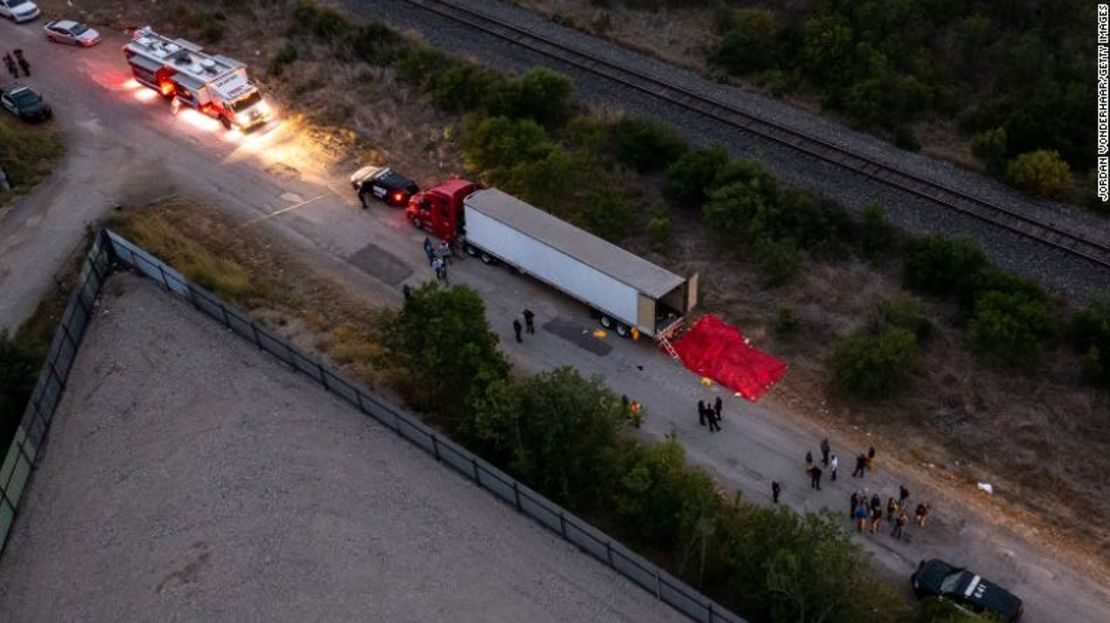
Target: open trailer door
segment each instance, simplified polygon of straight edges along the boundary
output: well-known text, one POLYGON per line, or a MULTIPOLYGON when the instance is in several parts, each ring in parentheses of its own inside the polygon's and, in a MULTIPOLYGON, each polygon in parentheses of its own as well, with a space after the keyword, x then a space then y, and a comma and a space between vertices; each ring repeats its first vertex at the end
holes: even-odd
POLYGON ((684 309, 684 314, 688 314, 696 307, 698 300, 698 293, 699 273, 695 273, 687 280, 686 295, 686 299, 684 309))

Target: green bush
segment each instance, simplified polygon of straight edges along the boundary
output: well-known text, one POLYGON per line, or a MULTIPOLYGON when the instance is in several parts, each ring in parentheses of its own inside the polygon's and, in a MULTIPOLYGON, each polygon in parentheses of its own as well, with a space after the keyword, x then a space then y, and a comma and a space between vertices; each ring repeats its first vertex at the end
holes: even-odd
POLYGON ((445 289, 430 281, 414 291, 399 312, 383 317, 380 340, 403 367, 411 372, 412 384, 408 389, 417 408, 457 417, 465 413, 465 402, 469 397, 483 394, 488 387, 507 378, 509 365, 497 347, 498 337, 490 331, 481 297, 472 289, 462 286, 445 289))
POLYGON ((800 328, 800 320, 794 312, 789 307, 780 307, 776 313, 773 325, 773 333, 780 338, 787 338, 796 334, 800 328))
POLYGON ((297 60, 299 56, 299 52, 295 42, 287 40, 285 43, 271 59, 266 72, 276 77, 280 77, 283 73, 285 68, 297 60))
POLYGON ((434 105, 448 112, 471 112, 483 110, 488 98, 501 87, 503 79, 491 71, 470 63, 464 63, 446 69, 433 77, 430 86, 430 96, 434 105))
POLYGON ((686 142, 667 126, 658 123, 641 120, 625 118, 618 122, 614 130, 617 157, 619 161, 642 173, 665 169, 678 159, 688 148, 686 142))
POLYGON ((405 48, 395 62, 396 77, 400 82, 412 85, 422 89, 430 90, 438 75, 455 65, 455 61, 439 50, 425 46, 413 45, 405 48))
POLYGON ((991 172, 1000 173, 1004 168, 1007 151, 1007 140, 1005 127, 998 127, 981 131, 973 135, 971 144, 974 155, 981 160, 991 172))
POLYGON ((1006 176, 1009 183, 1035 195, 1048 198, 1059 198, 1072 186, 1073 179, 1068 163, 1061 158, 1059 153, 1053 150, 1039 150, 1021 154, 1006 165, 1006 176))
POLYGON ((1013 292, 1005 292, 990 290, 977 297, 968 327, 968 334, 973 348, 977 353, 1015 364, 1029 363, 1037 358, 1043 347, 1042 342, 1056 332, 1056 312, 1048 301, 1013 292))
POLYGON ((652 250, 661 253, 666 253, 671 250, 671 246, 673 237, 673 223, 671 218, 664 214, 659 213, 652 216, 647 223, 647 231, 649 238, 649 243, 652 250))
POLYGON ((618 242, 629 234, 635 215, 632 201, 620 191, 613 188, 598 188, 587 195, 584 205, 573 220, 584 229, 611 242, 618 242))
POLYGON ((292 16, 293 34, 306 33, 321 39, 336 41, 344 40, 355 27, 353 23, 341 12, 333 8, 319 5, 309 0, 298 0, 292 16))
POLYGON ((531 119, 549 129, 557 129, 565 125, 570 117, 573 106, 573 82, 565 75, 540 66, 530 70, 518 79, 504 82, 499 90, 491 94, 488 109, 489 114, 531 119))
POLYGON ((504 117, 488 117, 486 118, 471 118, 465 123, 462 141, 463 158, 468 168, 474 171, 481 171, 499 168, 510 168, 518 163, 535 161, 544 158, 553 148, 545 130, 535 122, 527 119, 515 120, 504 117))
POLYGON ((733 73, 742 74, 765 69, 773 65, 777 55, 777 40, 778 28, 775 14, 768 9, 750 8, 739 10, 732 14, 731 26, 711 56, 711 63, 724 68, 733 73))
POLYGON ((604 180, 596 176, 588 180, 583 178, 596 171, 597 164, 586 155, 554 147, 541 159, 520 162, 508 169, 498 169, 490 172, 482 178, 496 186, 565 220, 573 220, 582 208, 586 193, 592 184, 604 185, 604 180))
POLYGON ((713 191, 702 209, 703 216, 713 235, 725 244, 751 244, 765 236, 764 221, 761 217, 770 213, 773 209, 773 198, 767 196, 758 186, 745 182, 734 182, 713 191))
POLYGON ((886 257, 897 244, 897 232, 887 219, 885 210, 878 201, 874 201, 865 208, 861 215, 858 228, 858 248, 863 256, 872 260, 878 260, 886 257))
POLYGON ((663 194, 670 202, 688 209, 699 209, 706 201, 709 193, 715 185, 715 181, 730 161, 727 152, 721 145, 707 149, 691 150, 679 157, 667 170, 663 194))
POLYGON ((22 341, 12 338, 5 329, 0 332, 0 444, 1 452, 6 453, 12 438, 19 424, 35 384, 40 365, 44 355, 43 349, 32 348, 22 341))
POLYGON ((780 240, 759 240, 753 248, 765 287, 777 287, 792 282, 800 273, 805 259, 792 238, 785 238, 780 240))
POLYGON ((892 327, 878 334, 863 332, 837 339, 834 344, 829 366, 832 376, 834 388, 843 395, 860 399, 873 399, 890 398, 905 384, 916 365, 918 354, 917 340, 913 333, 903 328, 892 327))
POLYGON ((380 66, 391 64, 399 58, 402 50, 405 46, 405 42, 399 34, 391 28, 379 23, 368 23, 353 27, 344 39, 355 59, 371 65, 380 66))
POLYGON ((1072 320, 1071 333, 1073 345, 1077 353, 1081 355, 1085 380, 1091 383, 1110 387, 1110 296, 1094 299, 1087 307, 1077 311, 1072 320))
POLYGON ((870 319, 872 333, 881 333, 890 328, 901 328, 913 333, 919 342, 925 341, 931 336, 933 327, 931 322, 928 318, 923 301, 917 297, 906 295, 901 295, 894 298, 881 301, 876 307, 870 319))
POLYGON ((938 235, 931 235, 918 238, 909 243, 904 257, 903 268, 904 281, 908 287, 922 292, 939 296, 966 296, 972 289, 978 273, 987 266, 986 258, 969 238, 950 238, 938 235))

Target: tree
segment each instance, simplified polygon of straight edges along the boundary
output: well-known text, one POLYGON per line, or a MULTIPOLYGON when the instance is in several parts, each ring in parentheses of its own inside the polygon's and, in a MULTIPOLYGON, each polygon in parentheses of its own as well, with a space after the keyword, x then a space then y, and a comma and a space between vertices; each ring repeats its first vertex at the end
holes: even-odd
POLYGON ((509 168, 518 163, 535 161, 544 158, 553 148, 545 130, 535 122, 529 119, 515 120, 502 116, 470 119, 464 126, 462 142, 464 160, 469 170, 483 171, 501 167, 509 168))
POLYGON ((835 389, 844 395, 864 399, 890 398, 905 383, 916 364, 918 354, 916 337, 908 330, 892 326, 878 335, 864 332, 837 339, 834 344, 830 364, 835 389))
POLYGON ((754 249, 756 258, 766 287, 778 287, 791 282, 800 274, 804 260, 804 256, 799 250, 795 241, 791 237, 778 240, 763 239, 756 242, 754 249))
POLYGON ((1022 154, 1006 165, 1006 176, 1009 183, 1035 195, 1048 198, 1060 197, 1073 184, 1073 178, 1069 167, 1056 150, 1042 150, 1022 154))
MULTIPOLYGON (((802 30, 803 47, 801 53, 802 64, 810 74, 821 77, 835 76, 846 74, 855 50, 854 35, 851 24, 845 18, 835 15, 826 15, 807 20, 804 24, 802 30)), ((845 77, 841 81, 849 82, 845 77)))
POLYGON ((973 135, 971 145, 973 153, 987 166, 988 170, 997 173, 1001 172, 1004 168, 1007 151, 1007 133, 1003 126, 984 130, 973 135))
POLYGON ((688 151, 675 161, 667 170, 663 192, 667 199, 683 208, 698 209, 704 204, 710 191, 714 188, 716 178, 729 162, 727 151, 721 146, 715 146, 711 148, 688 151))
POLYGON ((457 418, 462 415, 467 396, 484 392, 487 386, 507 377, 509 365, 497 348, 498 338, 490 329, 485 317, 484 303, 476 292, 463 285, 444 290, 433 283, 428 283, 414 291, 398 314, 386 319, 383 328, 383 342, 412 374, 412 392, 418 408, 457 418))
POLYGON ((882 301, 878 303, 870 319, 870 330, 874 333, 881 333, 890 328, 902 328, 914 334, 918 341, 928 340, 932 333, 932 324, 927 316, 924 302, 915 296, 905 295, 898 295, 893 298, 882 301))
POLYGON ((1086 307, 1078 311, 1073 318, 1071 329, 1073 345, 1077 353, 1081 355, 1085 379, 1089 382, 1110 387, 1110 296, 1103 296, 1094 300, 1086 307))
POLYGON ((642 173, 665 169, 680 157, 688 148, 687 143, 670 128, 658 123, 635 119, 623 118, 614 129, 614 139, 616 144, 617 158, 623 163, 642 173))
POLYGON ((471 395, 467 428, 480 440, 503 453, 511 470, 541 492, 574 509, 597 507, 603 487, 613 472, 615 457, 613 451, 623 419, 620 402, 597 378, 585 379, 569 366, 514 381, 505 381, 489 384, 480 392, 471 395))
POLYGON ((950 238, 938 235, 929 235, 914 240, 909 243, 903 265, 903 276, 907 286, 922 292, 941 296, 964 295, 971 291, 977 275, 987 265, 986 258, 969 238, 950 238))
POLYGON ((624 193, 614 187, 603 187, 592 191, 587 196, 584 206, 575 219, 576 224, 596 235, 610 241, 619 241, 628 235, 633 223, 634 213, 633 204, 624 193))
POLYGON ((737 245, 755 242, 764 232, 763 220, 757 217, 770 213, 772 206, 770 201, 758 187, 748 182, 734 182, 713 191, 702 210, 703 216, 713 233, 722 242, 737 245))
POLYGON ((456 113, 477 111, 483 108, 491 94, 498 91, 503 79, 489 70, 470 63, 463 63, 441 71, 431 80, 430 95, 433 104, 446 111, 456 113))
POLYGON ((661 213, 655 213, 649 220, 647 224, 647 231, 651 249, 659 253, 665 253, 670 250, 673 234, 673 224, 672 219, 668 215, 661 213))
POLYGON ((711 62, 726 69, 731 73, 742 74, 758 71, 774 66, 777 59, 776 41, 778 33, 778 28, 775 14, 768 9, 748 8, 735 11, 731 29, 726 32, 720 44, 714 51, 711 62))
POLYGON ((1024 294, 1011 292, 988 291, 977 298, 968 328, 968 334, 973 348, 977 353, 994 357, 1000 360, 1015 363, 1028 363, 1039 355, 1042 349, 1042 340, 1055 332, 1056 326, 1054 311, 1047 301, 1035 299, 1024 294))

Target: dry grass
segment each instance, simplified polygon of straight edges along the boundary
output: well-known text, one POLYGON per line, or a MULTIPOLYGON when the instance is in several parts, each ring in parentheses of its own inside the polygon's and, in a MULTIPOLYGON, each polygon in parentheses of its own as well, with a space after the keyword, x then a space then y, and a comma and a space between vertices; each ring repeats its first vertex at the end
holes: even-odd
POLYGON ((16 119, 5 111, 0 111, 0 166, 6 172, 11 189, 6 191, 0 189, 0 210, 15 197, 28 192, 49 177, 64 154, 64 147, 61 136, 54 122, 29 124, 16 119))

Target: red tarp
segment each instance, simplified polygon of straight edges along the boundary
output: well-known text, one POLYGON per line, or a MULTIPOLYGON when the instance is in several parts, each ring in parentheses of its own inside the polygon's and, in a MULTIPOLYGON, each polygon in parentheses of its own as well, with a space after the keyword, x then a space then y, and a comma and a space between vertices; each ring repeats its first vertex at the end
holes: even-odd
POLYGON ((706 313, 673 346, 685 366, 699 375, 709 378, 737 392, 750 401, 756 401, 775 383, 782 379, 787 369, 786 363, 751 347, 746 343, 740 330, 727 324, 718 316, 706 313))

